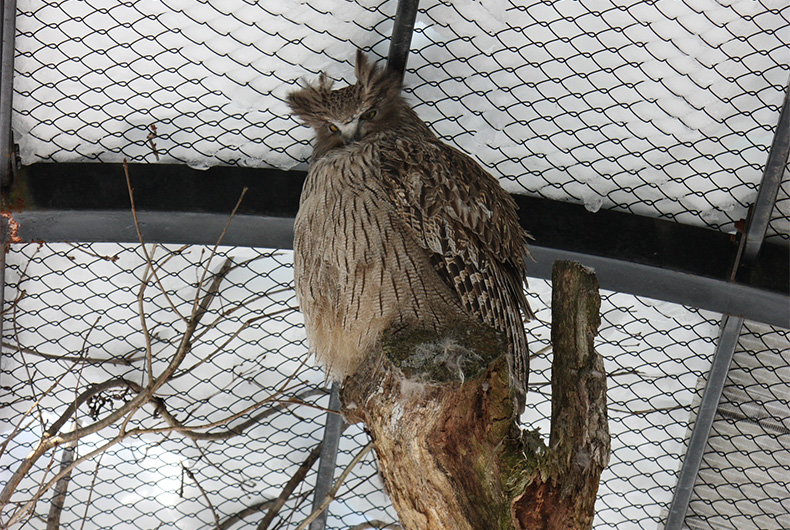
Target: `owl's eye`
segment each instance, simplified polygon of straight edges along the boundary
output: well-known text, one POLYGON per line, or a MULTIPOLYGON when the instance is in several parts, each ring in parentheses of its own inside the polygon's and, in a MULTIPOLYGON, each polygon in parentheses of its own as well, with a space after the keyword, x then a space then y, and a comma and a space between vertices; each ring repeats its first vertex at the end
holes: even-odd
POLYGON ((375 117, 377 113, 377 110, 373 109, 371 109, 362 114, 360 117, 361 120, 369 120, 375 117))
POLYGON ((329 130, 333 133, 337 133, 339 132, 339 128, 334 124, 330 123, 328 126, 329 130))

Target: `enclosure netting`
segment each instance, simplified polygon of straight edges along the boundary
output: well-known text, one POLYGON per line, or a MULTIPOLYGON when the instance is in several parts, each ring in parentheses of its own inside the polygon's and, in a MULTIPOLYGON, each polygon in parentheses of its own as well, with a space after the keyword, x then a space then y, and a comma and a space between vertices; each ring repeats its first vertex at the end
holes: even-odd
MULTIPOLYGON (((460 1, 421 2, 405 80, 407 98, 441 138, 476 156, 509 191, 662 218, 732 232, 754 200, 787 82, 790 8, 784 0, 683 1, 460 1)), ((353 81, 353 54, 359 46, 378 59, 386 55, 396 2, 323 0, 301 3, 230 0, 48 1, 18 0, 13 128, 23 164, 78 161, 188 164, 197 168, 219 165, 305 169, 311 132, 290 117, 283 99, 301 77, 311 81, 323 70, 340 85, 353 81)), ((71 474, 61 528, 216 528, 216 518, 228 528, 255 528, 263 515, 260 510, 233 524, 232 516, 276 497, 322 437, 326 397, 322 371, 307 361, 301 318, 294 305, 290 251, 222 247, 208 269, 213 275, 229 257, 233 264, 176 379, 159 393, 166 411, 181 423, 194 427, 232 419, 196 433, 151 432, 168 424, 161 411, 145 408, 124 428, 142 430, 81 463, 71 474)), ((147 377, 146 344, 138 297, 147 266, 139 244, 14 244, 7 257, 3 335, 0 475, 4 484, 45 429, 91 384, 124 378, 143 385, 147 377)), ((608 368, 612 461, 602 475, 595 528, 657 528, 662 524, 675 487, 691 421, 717 340, 720 315, 654 300, 605 291, 598 345, 608 368)), ((788 449, 787 426, 787 332, 754 327, 766 366, 739 365, 738 372, 755 380, 737 383, 764 391, 771 415, 733 412, 726 420, 741 428, 746 418, 758 434, 714 429, 711 445, 724 458, 735 452, 730 476, 702 468, 709 492, 693 501, 690 516, 703 504, 721 506, 721 526, 774 529, 789 527, 786 478, 739 494, 755 496, 756 510, 736 510, 726 485, 768 469, 790 470, 780 451, 788 449)), ((162 370, 176 348, 211 248, 148 247, 158 271, 141 296, 155 374, 162 370)), ((330 509, 328 528, 361 528, 367 522, 396 520, 369 456, 353 469, 330 509)), ((531 279, 530 296, 538 317, 529 326, 533 370, 525 424, 547 434, 550 283, 531 279)), ((64 448, 46 454, 22 482, 2 518, 27 501, 59 470, 64 448)), ((291 528, 309 514, 314 467, 269 528, 291 528)), ((115 387, 89 402, 66 426, 87 425, 127 402, 130 395, 115 387)), ((787 245, 790 211, 786 183, 767 234, 787 245)), ((368 441, 365 432, 352 425, 341 439, 338 474, 368 441)), ((85 457, 118 434, 118 423, 79 441, 76 457, 85 457)), ((36 505, 29 527, 44 528, 52 494, 49 490, 36 505)))
MULTIPOLYGON (((291 252, 223 247, 208 268, 216 273, 229 257, 234 265, 220 284, 219 295, 196 331, 194 345, 171 383, 158 392, 164 409, 181 423, 192 427, 218 422, 268 398, 274 400, 192 437, 176 432, 144 432, 111 446, 103 455, 89 458, 72 473, 62 528, 80 528, 86 515, 85 528, 214 528, 214 519, 200 488, 204 490, 221 521, 277 495, 322 436, 324 413, 313 405, 326 405, 322 371, 308 362, 301 316, 294 304, 291 252), (257 418, 237 436, 229 433, 252 417, 257 418), (305 403, 289 405, 291 397, 305 403), (181 467, 191 470, 194 481, 181 467)), ((158 276, 146 272, 146 261, 139 245, 97 244, 13 245, 7 257, 4 327, 3 387, 8 399, 0 425, 7 436, 20 425, 2 454, 5 478, 33 448, 38 436, 90 385, 120 378, 146 384, 146 328, 150 337, 154 372, 158 374, 173 357, 186 325, 177 314, 187 315, 211 250, 204 247, 148 246, 158 276), (149 281, 140 295, 145 274, 149 281), (139 299, 146 317, 141 321, 139 299)), ((601 332, 595 344, 607 362, 613 455, 599 492, 597 528, 657 524, 674 488, 699 377, 707 371, 718 333, 718 315, 657 301, 603 292, 601 332)), ((531 280, 530 299, 538 317, 529 326, 531 348, 535 355, 524 425, 548 435, 549 393, 550 282, 531 280)), ((355 468, 330 511, 329 528, 348 528, 366 521, 393 521, 395 517, 383 492, 371 459, 355 468)), ((82 407, 76 419, 84 428, 128 401, 133 394, 114 387, 82 407)), ((63 448, 43 457, 21 485, 13 500, 24 503, 59 469, 63 448)), ((277 521, 301 521, 309 512, 309 497, 315 477, 311 471, 277 521)), ((338 468, 342 470, 368 440, 359 427, 352 427, 343 437, 338 468)), ((146 406, 125 428, 149 430, 169 426, 161 412, 146 406)), ((79 441, 77 456, 87 455, 118 435, 118 424, 79 441)), ((36 505, 36 518, 46 518, 51 491, 36 505)), ((243 527, 254 528, 262 514, 248 516, 243 527)))
MULTIPOLYGON (((405 81, 407 96, 419 113, 442 138, 475 155, 510 191, 585 204, 589 209, 612 208, 730 231, 753 201, 775 130, 788 74, 787 46, 790 41, 790 9, 785 0, 680 1, 676 0, 485 1, 424 2, 418 15, 405 81)), ((396 2, 323 0, 303 3, 263 3, 251 0, 145 0, 136 2, 19 0, 13 126, 24 165, 42 161, 167 162, 203 167, 220 164, 279 168, 304 167, 309 157, 309 130, 292 119, 283 99, 299 79, 315 80, 321 70, 341 84, 354 81, 352 62, 357 46, 381 58, 387 52, 396 2)))

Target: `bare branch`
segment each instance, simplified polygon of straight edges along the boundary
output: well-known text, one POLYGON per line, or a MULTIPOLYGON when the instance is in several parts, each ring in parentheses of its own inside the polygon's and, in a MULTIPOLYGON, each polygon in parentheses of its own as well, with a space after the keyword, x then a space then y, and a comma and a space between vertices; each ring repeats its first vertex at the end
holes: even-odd
POLYGON ((365 530, 369 529, 384 530, 402 530, 402 528, 399 524, 395 523, 388 523, 378 520, 374 520, 368 522, 362 523, 349 528, 348 530, 365 530))
MULTIPOLYGON (((214 441, 228 439, 241 434, 250 427, 259 423, 266 418, 284 410, 289 406, 295 404, 300 404, 304 402, 293 400, 284 401, 225 431, 213 433, 204 433, 199 431, 226 424, 268 403, 275 401, 271 396, 232 415, 212 423, 196 426, 185 426, 169 413, 162 399, 155 397, 156 410, 171 427, 159 430, 161 432, 171 430, 175 431, 193 440, 209 440, 214 441)), ((308 389, 297 395, 299 399, 326 393, 324 389, 308 389)))
MULTIPOLYGON (((206 275, 210 267, 211 261, 216 254, 217 249, 224 238, 228 229, 240 206, 242 201, 248 190, 248 188, 244 187, 240 196, 216 243, 213 247, 205 267, 198 283, 198 290, 195 297, 195 305, 193 309, 193 316, 197 308, 197 302, 200 297, 200 290, 205 280, 206 275)), ((225 270, 225 275, 231 269, 225 270)), ((227 259, 226 262, 231 260, 227 259)))
MULTIPOLYGON (((40 498, 64 475, 70 472, 77 466, 83 462, 103 453, 109 448, 123 440, 129 435, 138 433, 128 433, 130 434, 117 436, 102 446, 82 457, 78 458, 65 468, 60 470, 50 481, 38 488, 32 498, 14 512, 4 527, 9 528, 23 517, 28 511, 32 510, 40 498)), ((0 503, 1 507, 5 503, 0 503)))
MULTIPOLYGON (((60 527, 60 518, 64 505, 71 476, 71 471, 67 471, 55 484, 52 499, 47 520, 47 530, 58 530, 60 527)), ((77 442, 75 441, 64 446, 61 459, 61 470, 68 469, 73 462, 76 454, 77 442)))
POLYGON ((32 348, 14 345, 7 342, 2 342, 3 347, 51 360, 60 361, 65 361, 77 364, 105 364, 123 366, 133 366, 134 363, 144 359, 144 357, 128 358, 123 358, 119 359, 113 358, 104 358, 60 355, 41 352, 32 348))
POLYGON ((148 141, 157 162, 160 160, 159 152, 158 152, 155 140, 157 136, 157 129, 155 124, 151 124, 149 127, 149 133, 146 138, 148 141))
MULTIPOLYGON (((98 318, 83 339, 81 354, 60 356, 36 351, 18 344, 8 346, 21 352, 56 361, 64 361, 80 368, 90 364, 130 366, 142 360, 146 362, 147 381, 142 384, 119 377, 91 385, 80 391, 83 381, 81 371, 77 376, 74 399, 54 422, 45 427, 40 407, 41 400, 52 392, 67 374, 74 374, 74 370, 66 370, 42 396, 32 385, 35 402, 19 422, 11 439, 26 425, 25 418, 32 415, 42 423, 42 435, 28 455, 20 461, 0 494, 0 507, 7 505, 19 484, 41 457, 50 452, 52 459, 35 493, 27 500, 16 504, 16 508, 1 526, 6 527, 20 522, 35 511, 36 504, 48 490, 55 489, 47 527, 56 528, 59 524, 64 498, 73 469, 86 460, 102 455, 107 449, 129 437, 147 433, 177 432, 196 440, 219 440, 237 435, 269 416, 296 404, 305 405, 302 399, 324 391, 316 389, 307 389, 288 399, 279 399, 284 393, 292 391, 302 383, 295 380, 305 362, 269 397, 217 422, 194 427, 185 425, 168 412, 165 399, 157 395, 158 391, 175 378, 211 360, 253 323, 292 309, 288 308, 249 319, 217 348, 185 371, 180 368, 198 338, 216 327, 220 322, 249 303, 282 291, 277 289, 247 299, 226 310, 221 307, 220 315, 209 324, 202 323, 219 294, 221 285, 230 271, 238 267, 227 257, 217 271, 211 272, 211 262, 247 190, 243 192, 202 270, 189 316, 181 315, 160 279, 161 266, 177 254, 158 258, 160 263, 154 262, 158 247, 146 248, 142 236, 126 161, 124 169, 136 230, 146 262, 137 295, 140 324, 144 335, 146 351, 144 356, 119 359, 103 359, 87 356, 89 334, 98 323, 98 318), (177 317, 185 323, 173 353, 158 374, 154 372, 154 355, 161 356, 162 350, 151 343, 155 336, 149 331, 143 302, 149 283, 156 285, 177 317), (79 409, 103 393, 113 389, 123 389, 122 404, 87 426, 77 426, 71 431, 62 433, 65 423, 72 417, 76 419, 79 409), (105 438, 107 443, 78 459, 73 448, 81 437, 96 433, 119 422, 120 426, 116 436, 105 438), (164 428, 132 428, 140 421, 136 417, 146 404, 153 405, 156 411, 169 426, 164 428), (230 423, 267 404, 273 405, 225 431, 208 433, 201 431, 230 423), (58 446, 64 446, 60 468, 53 477, 50 472, 58 446)), ((195 483, 211 509, 218 529, 234 523, 230 520, 221 522, 208 496, 189 469, 184 465, 184 471, 195 483)), ((36 371, 23 361, 29 380, 33 381, 36 371)), ((303 481, 297 477, 288 496, 303 481)), ((258 506, 258 510, 273 506, 268 500, 258 506)), ((117 260, 118 256, 97 256, 112 262, 117 260)), ((98 462, 91 487, 92 494, 99 468, 98 462)), ((0 447, 1 455, 9 442, 7 438, 0 447)), ((12 304, 15 316, 19 304, 12 304)), ((83 526, 89 510, 86 505, 83 526)), ((20 333, 14 320, 16 337, 20 333)), ((17 301, 26 295, 21 290, 17 301)), ((77 247, 80 251, 96 256, 77 247)))
POLYGON ((340 475, 332 488, 327 494, 322 503, 313 512, 312 514, 293 530, 303 530, 328 508, 330 503, 336 498, 337 492, 343 484, 351 471, 365 456, 373 447, 373 442, 369 442, 357 455, 340 475))
POLYGON ((220 530, 220 521, 216 511, 208 496, 206 492, 202 486, 198 481, 190 469, 182 462, 182 469, 187 475, 195 484, 201 493, 205 500, 213 516, 217 530, 220 530))
POLYGON ((85 523, 87 520, 88 511, 91 505, 91 501, 93 494, 95 490, 95 485, 100 467, 102 457, 104 453, 103 453, 98 455, 98 456, 91 483, 89 490, 88 497, 85 504, 85 509, 80 526, 80 530, 84 530, 85 523))
MULTIPOLYGON (((189 373, 193 370, 212 359, 216 355, 224 351, 225 347, 236 338, 243 331, 258 321, 271 318, 276 315, 292 311, 296 308, 290 307, 289 307, 270 313, 254 317, 246 321, 221 344, 210 353, 191 366, 176 374, 171 379, 171 381, 183 376, 189 373)), ((217 320, 209 326, 206 326, 201 334, 196 335, 195 340, 197 340, 204 334, 215 326, 217 320)))
POLYGON ((348 475, 351 471, 373 447, 373 442, 369 442, 354 458, 351 463, 347 466, 330 491, 328 492, 326 497, 319 507, 311 513, 311 515, 294 530, 303 530, 324 511, 335 498, 340 487, 345 481, 348 475))
POLYGON ((270 507, 274 501, 272 500, 266 500, 252 505, 239 512, 228 517, 222 521, 219 526, 219 530, 229 530, 234 525, 244 520, 245 518, 258 513, 270 507))
POLYGON ((78 439, 86 434, 90 434, 100 429, 94 427, 101 422, 84 428, 78 428, 60 437, 56 436, 59 431, 68 419, 73 415, 76 410, 92 396, 111 388, 125 386, 131 383, 121 378, 117 378, 93 385, 78 396, 69 406, 66 410, 43 434, 34 450, 24 459, 8 481, 0 494, 0 508, 8 503, 13 493, 21 480, 29 471, 37 460, 50 449, 65 442, 70 442, 78 439), (85 433, 78 436, 74 433, 85 433))
POLYGON ((271 523, 277 515, 285 503, 291 496, 296 487, 303 481, 308 472, 319 458, 323 443, 318 443, 311 451, 292 477, 286 484, 278 497, 270 502, 272 503, 263 519, 258 523, 257 530, 267 530, 271 523))
POLYGON ((181 314, 173 303, 163 286, 156 272, 156 269, 153 265, 153 261, 147 250, 141 231, 134 200, 134 196, 129 174, 127 161, 124 157, 123 164, 124 172, 130 201, 131 211, 133 216, 135 227, 140 244, 147 263, 151 267, 152 273, 160 290, 168 302, 175 313, 182 321, 186 322, 185 317, 181 314))
POLYGON ((148 284, 148 273, 152 270, 153 265, 147 252, 146 257, 147 263, 141 279, 137 298, 138 310, 138 314, 144 341, 145 349, 146 371, 148 375, 148 384, 152 385, 155 378, 153 371, 153 358, 151 336, 148 327, 143 304, 145 291, 148 284))

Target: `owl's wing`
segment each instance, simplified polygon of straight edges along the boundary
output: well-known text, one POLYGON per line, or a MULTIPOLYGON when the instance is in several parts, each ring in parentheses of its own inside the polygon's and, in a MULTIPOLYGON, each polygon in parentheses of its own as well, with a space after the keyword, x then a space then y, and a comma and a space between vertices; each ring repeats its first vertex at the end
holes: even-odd
POLYGON ((518 375, 526 369, 528 355, 522 317, 533 317, 525 293, 528 235, 519 224, 516 204, 495 179, 470 157, 452 147, 433 139, 400 137, 379 144, 382 178, 390 193, 395 207, 421 246, 431 253, 431 260, 442 279, 455 290, 466 309, 485 323, 508 334, 515 359, 514 376, 518 383, 526 384, 526 375, 518 375))

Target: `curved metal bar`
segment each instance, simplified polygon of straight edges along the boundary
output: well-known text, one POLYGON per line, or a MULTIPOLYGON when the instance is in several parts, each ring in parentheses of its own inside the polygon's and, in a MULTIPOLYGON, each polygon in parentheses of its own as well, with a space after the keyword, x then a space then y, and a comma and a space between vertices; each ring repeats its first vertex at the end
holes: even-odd
POLYGON ((13 148, 11 125, 13 86, 16 20, 16 0, 2 0, 2 26, 0 30, 0 37, 2 41, 0 48, 0 185, 5 186, 10 184, 12 172, 13 148))
POLYGON ((419 0, 400 0, 397 7, 388 56, 388 68, 400 74, 401 80, 404 74, 411 43, 418 8, 419 0))

